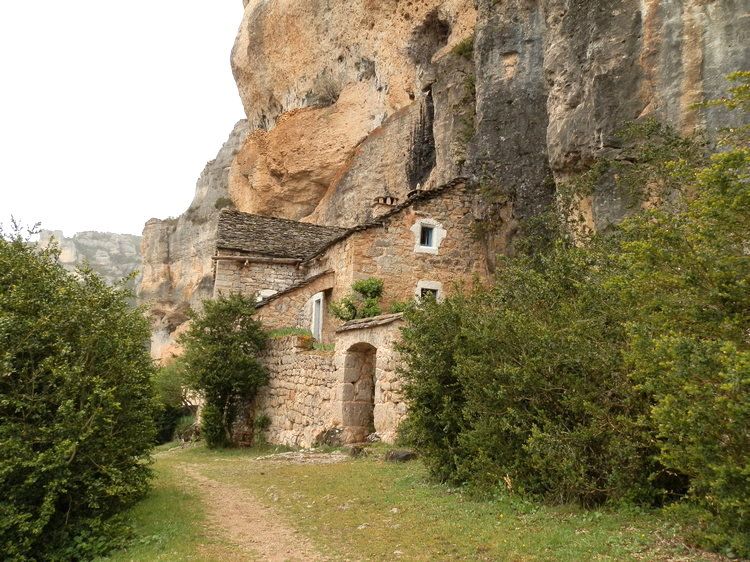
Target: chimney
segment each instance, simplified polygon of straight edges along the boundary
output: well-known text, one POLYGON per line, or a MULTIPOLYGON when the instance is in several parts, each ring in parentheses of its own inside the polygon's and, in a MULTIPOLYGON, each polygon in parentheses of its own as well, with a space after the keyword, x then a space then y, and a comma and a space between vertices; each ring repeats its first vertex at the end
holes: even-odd
POLYGON ((375 198, 372 207, 372 217, 375 218, 379 217, 391 210, 398 205, 398 198, 387 194, 375 198))

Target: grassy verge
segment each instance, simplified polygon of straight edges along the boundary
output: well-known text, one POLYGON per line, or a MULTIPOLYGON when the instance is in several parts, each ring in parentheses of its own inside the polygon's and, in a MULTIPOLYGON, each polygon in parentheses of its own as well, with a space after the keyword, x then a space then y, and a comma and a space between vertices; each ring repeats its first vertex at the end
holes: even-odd
POLYGON ((229 560, 241 560, 230 546, 225 544, 220 534, 206 525, 204 511, 199 492, 176 466, 184 460, 189 449, 181 449, 173 444, 168 444, 157 449, 153 489, 149 497, 132 509, 130 514, 136 537, 128 549, 114 553, 98 562, 155 561, 182 561, 225 562, 229 560))
POLYGON ((261 451, 210 451, 200 447, 166 453, 157 460, 158 478, 153 496, 134 511, 141 542, 110 560, 205 560, 232 559, 219 534, 207 532, 202 522, 202 510, 197 492, 179 480, 178 463, 190 463, 211 479, 244 489, 277 511, 280 520, 313 540, 324 554, 340 560, 549 560, 562 561, 603 560, 717 560, 713 556, 689 550, 681 544, 675 527, 655 513, 630 510, 585 511, 572 506, 550 507, 509 498, 481 502, 460 491, 429 482, 424 467, 418 462, 395 464, 382 462, 381 455, 334 464, 297 464, 279 461, 258 461, 254 459, 261 451))

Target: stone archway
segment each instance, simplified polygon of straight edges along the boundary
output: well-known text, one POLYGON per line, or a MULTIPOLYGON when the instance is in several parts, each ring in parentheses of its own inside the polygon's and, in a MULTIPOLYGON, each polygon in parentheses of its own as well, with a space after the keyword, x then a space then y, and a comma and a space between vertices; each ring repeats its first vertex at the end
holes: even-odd
POLYGON ((362 442, 371 433, 375 431, 374 420, 375 378, 377 350, 374 346, 366 343, 358 343, 351 346, 346 352, 344 367, 344 377, 342 393, 342 413, 343 431, 342 440, 347 443, 362 442))

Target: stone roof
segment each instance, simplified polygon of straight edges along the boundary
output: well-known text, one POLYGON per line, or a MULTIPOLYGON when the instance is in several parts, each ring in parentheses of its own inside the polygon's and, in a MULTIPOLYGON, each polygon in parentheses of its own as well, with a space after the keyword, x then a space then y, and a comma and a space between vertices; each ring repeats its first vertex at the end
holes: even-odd
POLYGON ((234 250, 280 258, 307 259, 315 255, 332 240, 347 232, 344 228, 324 226, 284 219, 251 214, 225 209, 220 213, 218 221, 217 249, 234 250))

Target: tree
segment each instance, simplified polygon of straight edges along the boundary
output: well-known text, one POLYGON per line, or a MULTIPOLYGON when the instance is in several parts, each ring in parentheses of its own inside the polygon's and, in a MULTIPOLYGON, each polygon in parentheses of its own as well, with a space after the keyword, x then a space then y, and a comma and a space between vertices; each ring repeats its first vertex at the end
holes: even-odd
POLYGON ((266 336, 259 322, 252 318, 255 311, 255 300, 239 295, 232 295, 204 301, 202 313, 193 313, 190 327, 180 340, 185 349, 183 360, 195 389, 202 393, 205 401, 203 410, 201 431, 210 447, 224 447, 232 444, 232 428, 241 407, 254 399, 259 388, 267 382, 268 374, 257 355, 265 348, 266 336))
POLYGON ((122 284, 111 287, 90 270, 83 269, 76 275, 68 274, 57 261, 58 249, 39 250, 16 232, 0 235, 0 437, 0 549, 7 560, 43 559, 48 560, 82 559, 101 553, 122 537, 119 515, 147 492, 150 474, 149 455, 153 442, 153 402, 150 381, 154 369, 148 352, 149 326, 141 312, 128 306, 129 293, 122 284))

